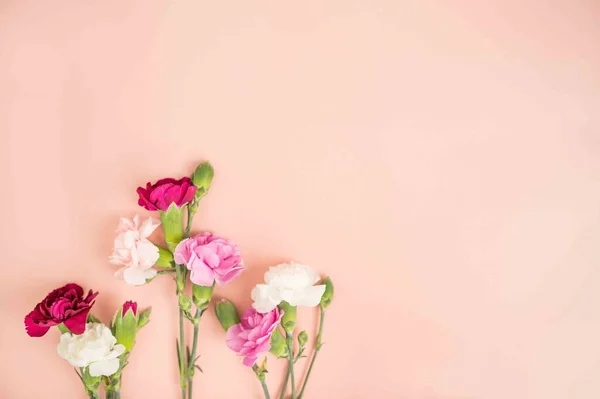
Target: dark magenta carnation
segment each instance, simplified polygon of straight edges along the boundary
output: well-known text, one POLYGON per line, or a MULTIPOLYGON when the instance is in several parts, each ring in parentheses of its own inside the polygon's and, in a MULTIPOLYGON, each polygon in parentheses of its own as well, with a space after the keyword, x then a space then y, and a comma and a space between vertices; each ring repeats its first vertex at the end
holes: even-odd
POLYGON ((33 311, 28 314, 25 318, 25 325, 27 333, 33 337, 39 337, 44 336, 51 327, 64 323, 67 328, 74 334, 82 334, 85 330, 87 317, 94 303, 93 300, 98 294, 90 290, 85 298, 83 288, 74 283, 70 283, 49 293, 44 300, 36 305, 33 311))

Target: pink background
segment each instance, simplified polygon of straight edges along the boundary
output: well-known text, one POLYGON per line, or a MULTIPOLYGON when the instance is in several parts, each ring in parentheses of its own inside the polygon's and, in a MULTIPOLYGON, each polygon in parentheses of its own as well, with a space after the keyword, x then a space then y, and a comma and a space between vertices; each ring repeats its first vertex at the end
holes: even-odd
MULTIPOLYGON (((202 203, 194 228, 215 230, 239 243, 249 268, 243 277, 218 292, 246 308, 250 290, 268 266, 287 259, 302 261, 333 277, 338 294, 327 319, 324 347, 306 398, 523 399, 600 398, 600 4, 593 0, 554 1, 403 0, 213 1, 184 0, 5 0, 0 3, 1 260, 0 309, 2 316, 0 398, 83 398, 81 388, 71 367, 56 355, 57 330, 42 339, 29 339, 23 329, 23 316, 53 287, 72 280, 101 291, 95 312, 106 321, 126 298, 155 307, 151 324, 141 334, 125 375, 123 398, 178 398, 175 346, 176 316, 172 282, 165 277, 138 289, 115 280, 107 260, 119 216, 147 213, 136 206, 135 188, 149 180, 190 173, 197 162, 209 159, 218 173, 210 194, 202 203)), ((261 392, 253 374, 224 346, 224 335, 210 311, 201 325, 200 363, 206 372, 196 378, 196 398, 260 398, 261 392)), ((283 363, 270 358, 269 384, 274 392, 282 379, 283 363)), ((302 326, 314 331, 311 311, 301 312, 302 326)))

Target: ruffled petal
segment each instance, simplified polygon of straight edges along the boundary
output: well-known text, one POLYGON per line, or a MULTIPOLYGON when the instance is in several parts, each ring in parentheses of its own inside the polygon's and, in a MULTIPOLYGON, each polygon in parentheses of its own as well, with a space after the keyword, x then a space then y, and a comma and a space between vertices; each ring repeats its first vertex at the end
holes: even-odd
POLYGON ((103 376, 110 376, 118 370, 120 363, 119 359, 114 358, 112 359, 104 359, 94 362, 89 365, 89 374, 94 377, 103 376))

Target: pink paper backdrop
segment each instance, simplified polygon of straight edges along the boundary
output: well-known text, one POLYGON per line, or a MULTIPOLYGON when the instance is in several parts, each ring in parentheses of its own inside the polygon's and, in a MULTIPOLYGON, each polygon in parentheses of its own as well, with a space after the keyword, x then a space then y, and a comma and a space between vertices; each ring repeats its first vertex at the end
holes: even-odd
MULTIPOLYGON (((176 316, 172 282, 165 277, 137 290, 115 280, 107 260, 118 216, 137 213, 135 188, 148 180, 189 173, 199 160, 212 160, 217 174, 211 193, 202 203, 194 228, 215 230, 239 243, 249 268, 243 277, 217 293, 248 307, 250 291, 268 266, 289 258, 304 262, 335 278, 337 298, 328 315, 324 347, 306 398, 523 399, 600 398, 600 4, 594 1, 364 0, 250 1, 151 0, 0 1, 1 263, 0 295, 2 372, 0 378, 0 398, 82 398, 81 388, 71 367, 56 355, 57 330, 42 339, 29 339, 23 329, 22 318, 51 288, 72 280, 101 292, 95 312, 107 322, 116 306, 129 298, 154 307, 152 323, 140 336, 124 380, 123 398, 178 398, 175 352, 176 316)), ((261 392, 253 374, 226 347, 212 310, 201 324, 200 363, 206 371, 196 379, 196 398, 260 398, 261 392)), ((284 365, 270 358, 269 386, 276 391, 284 365)), ((302 326, 313 332, 315 320, 302 311, 302 326)))

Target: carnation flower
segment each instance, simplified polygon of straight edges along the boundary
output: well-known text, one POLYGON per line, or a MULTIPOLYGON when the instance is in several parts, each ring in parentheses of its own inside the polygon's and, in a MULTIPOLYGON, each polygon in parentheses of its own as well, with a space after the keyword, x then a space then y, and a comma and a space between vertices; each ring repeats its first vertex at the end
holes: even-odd
POLYGON ((34 309, 25 318, 25 325, 28 335, 35 337, 40 337, 45 335, 51 327, 64 323, 67 328, 72 332, 76 334, 82 334, 84 331, 87 317, 94 303, 93 300, 98 294, 90 290, 85 297, 82 286, 71 283, 50 292, 44 300, 36 305, 34 309))
POLYGON ((271 311, 283 301, 287 302, 292 306, 302 306, 313 307, 318 305, 325 290, 325 285, 313 285, 320 280, 320 277, 311 267, 293 262, 272 267, 265 274, 265 284, 257 284, 250 294, 254 302, 252 305, 257 311, 264 313, 271 311))
POLYGON ((146 280, 155 276, 157 272, 152 267, 159 258, 159 249, 151 242, 147 239, 160 224, 151 218, 146 219, 143 223, 140 223, 140 217, 136 214, 133 220, 122 217, 117 230, 118 235, 115 239, 113 253, 109 260, 111 264, 123 266, 115 274, 116 277, 124 279, 128 284, 135 285, 141 285, 145 284, 146 280))
POLYGON ((174 253, 174 259, 177 264, 183 264, 191 271, 190 280, 195 284, 202 286, 212 286, 216 280, 219 285, 224 285, 228 283, 240 274, 244 268, 239 248, 231 242, 225 239, 211 233, 201 233, 194 237, 183 240, 177 246, 174 253))
POLYGON ((271 336, 281 321, 283 315, 282 311, 276 308, 269 312, 265 313, 260 313, 250 307, 243 315, 240 323, 233 325, 228 329, 226 334, 227 346, 239 355, 244 356, 243 364, 249 367, 252 367, 261 353, 269 351, 271 336))
POLYGON ((75 367, 89 367, 89 374, 94 377, 103 376, 109 376, 115 373, 118 369, 120 365, 120 361, 118 357, 125 352, 125 346, 118 344, 116 339, 111 332, 110 328, 101 323, 88 323, 85 332, 81 335, 74 335, 70 333, 64 333, 60 338, 60 342, 57 348, 58 354, 75 367))

